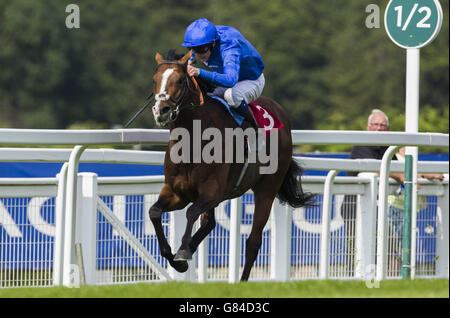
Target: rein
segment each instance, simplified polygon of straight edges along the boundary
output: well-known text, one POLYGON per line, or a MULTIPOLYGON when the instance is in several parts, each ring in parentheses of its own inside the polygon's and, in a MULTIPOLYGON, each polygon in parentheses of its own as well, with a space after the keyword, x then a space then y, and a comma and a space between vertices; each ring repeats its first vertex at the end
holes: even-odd
POLYGON ((190 89, 189 84, 189 78, 186 72, 185 65, 177 62, 167 61, 158 64, 156 70, 160 66, 164 64, 172 64, 181 66, 183 68, 183 72, 185 76, 183 82, 184 83, 182 92, 179 98, 176 100, 172 97, 167 98, 167 94, 159 94, 154 97, 152 92, 148 97, 147 101, 144 106, 140 108, 138 112, 124 125, 124 128, 128 128, 131 124, 150 104, 153 100, 160 101, 165 101, 170 100, 175 104, 176 108, 172 110, 167 123, 175 121, 178 117, 181 110, 186 109, 202 106, 204 103, 204 99, 203 94, 195 78, 191 76, 191 80, 194 86, 194 89, 190 89), (192 102, 188 105, 182 108, 182 103, 185 97, 187 89, 195 93, 199 96, 200 104, 195 106, 192 102))
POLYGON ((141 107, 139 111, 124 125, 124 128, 128 128, 133 121, 147 108, 154 99, 153 94, 152 92, 147 98, 148 101, 146 103, 143 107, 141 107))

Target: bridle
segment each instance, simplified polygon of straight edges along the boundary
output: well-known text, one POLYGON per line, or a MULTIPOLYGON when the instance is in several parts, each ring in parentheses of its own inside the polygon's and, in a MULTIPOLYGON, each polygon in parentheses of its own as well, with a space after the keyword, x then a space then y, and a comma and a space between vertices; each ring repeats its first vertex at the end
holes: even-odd
POLYGON ((158 64, 156 68, 157 71, 160 66, 170 64, 177 65, 182 67, 184 76, 183 79, 182 90, 178 98, 176 99, 168 94, 162 93, 156 94, 154 98, 156 102, 169 101, 174 104, 170 105, 169 115, 167 120, 161 123, 162 126, 166 126, 168 123, 173 122, 178 118, 179 114, 182 110, 195 108, 201 106, 203 103, 203 95, 194 77, 190 78, 189 77, 186 71, 186 65, 173 61, 166 61, 158 64), (189 91, 198 95, 200 100, 200 104, 198 105, 194 104, 194 102, 184 103, 187 91, 189 91), (189 84, 191 81, 195 88, 191 88, 189 84))

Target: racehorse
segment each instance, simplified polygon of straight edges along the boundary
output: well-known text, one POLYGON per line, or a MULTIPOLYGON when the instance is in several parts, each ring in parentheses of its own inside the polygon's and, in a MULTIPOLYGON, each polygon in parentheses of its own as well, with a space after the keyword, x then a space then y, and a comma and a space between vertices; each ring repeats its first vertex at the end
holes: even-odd
MULTIPOLYGON (((312 202, 312 195, 303 191, 300 178, 303 170, 292 158, 292 143, 289 119, 284 109, 272 99, 261 96, 255 102, 268 110, 282 122, 283 126, 278 133, 278 165, 274 174, 261 174, 257 172, 258 163, 249 164, 245 179, 236 189, 236 184, 244 164, 240 162, 229 163, 181 162, 175 163, 171 158, 171 151, 178 140, 170 140, 165 156, 164 167, 165 181, 157 201, 149 210, 150 218, 155 230, 160 247, 161 255, 167 259, 170 265, 178 271, 183 272, 188 269, 188 262, 200 243, 216 227, 214 209, 223 201, 238 197, 251 189, 254 194, 255 207, 251 232, 246 242, 245 264, 240 281, 247 281, 262 242, 262 233, 269 216, 273 202, 276 197, 283 203, 287 203, 293 207, 309 206, 312 202), (187 222, 181 245, 177 253, 173 254, 165 236, 161 221, 162 213, 185 208, 190 203, 186 213, 187 222), (193 224, 201 215, 200 228, 192 235, 193 224)), ((194 120, 200 121, 202 131, 213 126, 223 134, 226 128, 238 128, 237 124, 221 102, 209 96, 194 78, 190 78, 186 72, 186 67, 191 56, 191 52, 170 59, 156 53, 157 68, 153 77, 154 91, 156 102, 153 108, 154 120, 161 126, 168 126, 171 133, 177 128, 183 128, 192 133, 194 120)))

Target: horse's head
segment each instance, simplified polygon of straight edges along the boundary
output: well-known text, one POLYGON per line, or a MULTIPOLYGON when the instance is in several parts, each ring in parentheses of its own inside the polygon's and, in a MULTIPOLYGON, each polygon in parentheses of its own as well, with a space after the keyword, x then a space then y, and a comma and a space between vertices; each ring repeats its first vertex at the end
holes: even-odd
POLYGON ((155 59, 158 64, 156 71, 153 77, 154 94, 156 102, 152 109, 156 123, 160 126, 166 126, 169 122, 174 121, 177 117, 184 99, 189 88, 189 80, 186 71, 186 67, 188 62, 191 57, 191 51, 178 60, 166 60, 158 53, 156 53, 155 59))

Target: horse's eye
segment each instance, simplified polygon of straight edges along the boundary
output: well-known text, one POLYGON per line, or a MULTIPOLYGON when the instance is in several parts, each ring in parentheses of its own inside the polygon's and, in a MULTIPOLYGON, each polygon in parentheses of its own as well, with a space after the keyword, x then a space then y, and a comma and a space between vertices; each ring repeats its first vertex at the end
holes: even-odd
POLYGON ((180 84, 184 83, 183 82, 183 78, 179 78, 181 79, 178 79, 177 83, 180 84))

